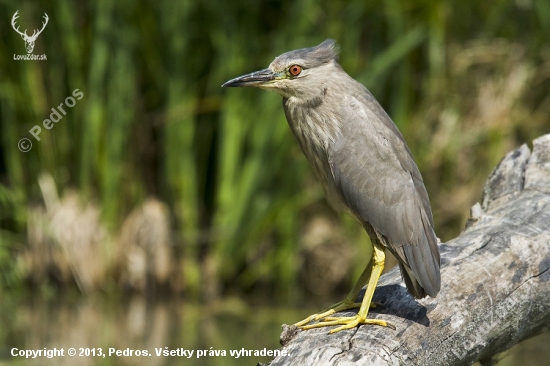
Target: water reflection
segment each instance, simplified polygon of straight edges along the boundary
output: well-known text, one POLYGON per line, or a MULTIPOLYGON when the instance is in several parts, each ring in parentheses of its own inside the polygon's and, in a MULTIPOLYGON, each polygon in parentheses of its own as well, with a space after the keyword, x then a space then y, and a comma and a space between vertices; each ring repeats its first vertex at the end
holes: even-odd
POLYGON ((230 350, 273 350, 279 347, 278 340, 281 324, 307 315, 308 310, 297 312, 264 308, 248 308, 239 300, 229 300, 215 305, 201 306, 180 301, 169 301, 147 302, 142 296, 128 299, 107 300, 103 298, 90 298, 63 302, 29 301, 22 304, 4 302, 0 307, 1 314, 0 347, 0 365, 153 365, 238 365, 269 361, 271 357, 252 356, 236 358, 230 355, 230 350), (19 349, 64 349, 65 357, 28 359, 11 356, 11 350, 15 347, 19 349), (192 358, 156 356, 156 350, 165 349, 194 350, 192 358), (108 356, 110 347, 127 353, 131 350, 147 350, 152 356, 108 356), (76 349, 77 356, 70 357, 66 354, 71 347, 76 349), (96 356, 78 356, 80 352, 96 353, 96 356), (198 350, 203 350, 204 355, 197 358, 198 350), (212 352, 218 350, 218 356, 209 356, 212 352), (102 357, 98 348, 107 356, 102 357), (86 347, 97 349, 85 351, 86 347), (225 351, 225 358, 220 351, 225 351))
MULTIPOLYGON (((301 309, 297 311, 264 307, 250 307, 240 299, 230 299, 213 305, 203 306, 179 300, 170 300, 151 302, 140 296, 125 298, 92 297, 46 301, 42 298, 22 301, 14 297, 3 296, 0 306, 0 366, 35 365, 101 365, 140 365, 161 366, 178 365, 205 366, 254 364, 269 361, 272 357, 244 356, 236 358, 230 354, 230 350, 276 350, 279 346, 280 325, 309 315, 315 309, 301 309), (23 350, 64 349, 65 357, 27 359, 10 355, 13 348, 23 350), (110 347, 127 354, 130 350, 146 350, 151 356, 108 356, 110 347), (156 351, 166 347, 170 350, 193 351, 192 356, 157 356, 156 351), (70 347, 76 349, 77 357, 66 356, 70 347), (220 356, 209 356, 210 351, 217 351, 220 356), (197 358, 198 350, 203 350, 204 355, 197 358), (97 356, 78 356, 80 352, 97 356), (99 355, 99 348, 105 356, 99 355), (219 354, 225 350, 225 357, 219 354)), ((498 366, 507 366, 522 363, 533 365, 546 365, 550 355, 550 331, 523 342, 496 357, 498 366)))

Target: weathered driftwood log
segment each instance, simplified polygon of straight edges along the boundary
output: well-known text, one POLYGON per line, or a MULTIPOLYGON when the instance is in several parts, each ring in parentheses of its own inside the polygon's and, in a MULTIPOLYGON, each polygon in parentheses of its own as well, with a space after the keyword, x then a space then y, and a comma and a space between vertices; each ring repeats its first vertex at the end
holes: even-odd
POLYGON ((508 154, 495 169, 487 181, 483 194, 482 203, 474 206, 465 230, 455 239, 440 245, 442 260, 442 288, 436 299, 427 298, 416 301, 407 293, 396 267, 381 278, 373 299, 384 306, 371 310, 369 317, 382 318, 394 324, 398 330, 374 326, 365 326, 329 335, 326 328, 298 332, 295 327, 284 326, 281 342, 287 355, 278 357, 271 362, 271 366, 298 365, 469 365, 478 360, 489 361, 492 355, 505 350, 524 339, 550 327, 550 134, 535 140, 533 152, 525 145, 508 154))

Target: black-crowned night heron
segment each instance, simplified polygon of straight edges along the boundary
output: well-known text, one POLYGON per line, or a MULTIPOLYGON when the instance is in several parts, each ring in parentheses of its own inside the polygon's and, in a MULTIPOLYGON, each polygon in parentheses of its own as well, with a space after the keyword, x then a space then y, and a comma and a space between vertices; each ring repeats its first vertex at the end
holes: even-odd
POLYGON ((331 205, 339 211, 345 211, 357 219, 369 234, 373 246, 372 257, 348 296, 342 301, 295 324, 302 329, 339 325, 331 333, 365 324, 393 326, 384 320, 367 318, 373 294, 384 266, 385 258, 384 250, 388 249, 398 260, 402 276, 409 292, 417 298, 435 297, 440 289, 440 257, 428 195, 421 176, 403 137, 393 122, 369 91, 345 72, 338 63, 338 49, 334 40, 326 40, 318 46, 291 51, 279 56, 265 69, 233 79, 225 83, 223 87, 255 87, 276 92, 282 96, 285 114, 291 129, 325 191, 331 205), (330 317, 333 313, 360 307, 357 315, 350 317, 330 317), (364 284, 367 285, 362 302, 355 301, 364 284), (311 320, 321 320, 316 323, 307 325, 311 320))

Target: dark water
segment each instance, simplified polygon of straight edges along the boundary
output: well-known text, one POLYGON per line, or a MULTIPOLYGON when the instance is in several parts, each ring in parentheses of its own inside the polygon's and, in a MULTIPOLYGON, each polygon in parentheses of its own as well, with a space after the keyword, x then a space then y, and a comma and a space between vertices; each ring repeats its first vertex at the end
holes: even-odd
POLYGON ((62 302, 28 301, 19 304, 15 301, 2 302, 0 306, 0 365, 193 365, 255 365, 259 362, 268 362, 272 357, 254 356, 254 351, 265 353, 280 348, 278 341, 282 324, 298 320, 308 315, 308 310, 293 311, 263 307, 252 307, 239 300, 226 300, 217 304, 202 306, 181 301, 168 301, 149 303, 139 296, 129 299, 120 299, 91 298, 72 301, 66 299, 62 302), (23 350, 41 350, 64 349, 64 357, 27 359, 23 356, 12 356, 11 352, 19 353, 23 350), (156 351, 173 351, 174 356, 157 356, 156 351), (75 348, 76 356, 67 356, 69 348, 75 348), (240 353, 231 355, 231 350, 240 353), (194 353, 188 358, 191 349, 194 353), (130 350, 134 355, 128 357, 130 350), (136 351, 142 355, 135 356, 136 351))
MULTIPOLYGON (((0 366, 31 365, 160 365, 164 366, 177 365, 205 366, 210 365, 255 365, 259 362, 268 362, 272 357, 254 356, 254 352, 266 352, 277 350, 281 324, 294 322, 312 313, 315 309, 292 310, 262 306, 250 306, 244 301, 237 299, 229 299, 207 306, 189 303, 182 300, 147 302, 141 297, 122 299, 99 297, 94 298, 66 299, 62 301, 26 300, 3 296, 0 306, 0 366), (63 349, 63 356, 50 358, 42 356, 33 359, 22 356, 12 356, 12 352, 18 353, 27 350, 43 350, 50 351, 63 349), (173 356, 157 356, 157 352, 172 351, 173 356), (68 356, 69 348, 74 348, 76 356, 68 356)), ((505 366, 522 364, 535 366, 550 365, 550 331, 523 342, 499 356, 499 366, 505 366)))

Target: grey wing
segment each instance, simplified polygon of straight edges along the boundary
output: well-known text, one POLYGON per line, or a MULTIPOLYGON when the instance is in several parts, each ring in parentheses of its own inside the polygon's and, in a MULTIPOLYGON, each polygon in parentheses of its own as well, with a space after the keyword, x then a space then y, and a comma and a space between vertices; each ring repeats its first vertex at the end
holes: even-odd
POLYGON ((436 236, 433 230, 433 221, 428 196, 417 167, 401 135, 393 123, 381 108, 376 101, 349 99, 348 107, 344 111, 346 121, 342 126, 341 137, 335 141, 329 150, 329 162, 335 183, 344 201, 351 211, 360 221, 368 223, 383 238, 382 242, 399 260, 403 276, 410 292, 417 297, 431 296, 435 297, 440 288, 440 259, 436 236))

